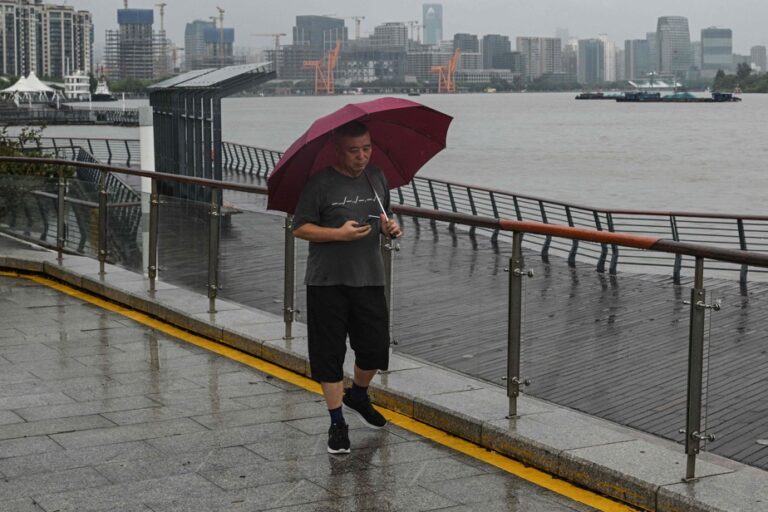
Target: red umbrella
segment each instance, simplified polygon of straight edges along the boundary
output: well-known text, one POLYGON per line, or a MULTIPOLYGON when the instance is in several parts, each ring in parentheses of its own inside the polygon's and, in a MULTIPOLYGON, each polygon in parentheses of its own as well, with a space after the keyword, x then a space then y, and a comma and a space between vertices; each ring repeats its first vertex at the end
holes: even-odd
POLYGON ((437 153, 446 147, 446 136, 452 117, 420 104, 404 99, 387 97, 371 101, 348 105, 329 115, 316 120, 304 134, 290 146, 268 178, 268 209, 293 213, 305 184, 314 173, 337 162, 332 131, 351 121, 360 121, 368 127, 373 146, 370 164, 383 170, 391 189, 409 183, 418 170, 437 153))

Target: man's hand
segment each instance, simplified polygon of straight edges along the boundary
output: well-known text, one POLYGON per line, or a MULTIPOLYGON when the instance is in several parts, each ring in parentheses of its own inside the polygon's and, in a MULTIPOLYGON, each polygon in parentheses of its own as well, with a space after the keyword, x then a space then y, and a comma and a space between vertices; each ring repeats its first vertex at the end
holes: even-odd
POLYGON ((391 238, 399 238, 402 234, 401 230, 397 222, 392 218, 387 219, 386 215, 384 213, 380 213, 380 220, 381 230, 383 234, 391 238))
POLYGON ((344 241, 354 241, 363 238, 369 234, 372 228, 370 224, 360 224, 353 220, 349 220, 338 229, 339 240, 344 241))

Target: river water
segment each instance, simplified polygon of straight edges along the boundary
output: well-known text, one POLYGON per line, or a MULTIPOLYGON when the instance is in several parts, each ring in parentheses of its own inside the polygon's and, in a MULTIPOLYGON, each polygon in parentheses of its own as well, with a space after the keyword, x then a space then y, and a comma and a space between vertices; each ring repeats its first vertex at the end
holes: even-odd
MULTIPOLYGON (((495 188, 598 207, 612 207, 734 213, 768 214, 763 200, 768 189, 766 123, 768 116, 768 95, 745 95, 741 104, 636 104, 607 101, 575 101, 573 93, 517 94, 425 95, 414 99, 455 117, 449 133, 448 148, 422 168, 421 175, 495 188)), ((223 100, 224 140, 283 151, 313 120, 351 102, 370 100, 374 96, 294 97, 236 98, 223 100)), ((137 138, 136 128, 48 127, 46 135, 137 138)), ((130 100, 129 107, 140 103, 130 100)))

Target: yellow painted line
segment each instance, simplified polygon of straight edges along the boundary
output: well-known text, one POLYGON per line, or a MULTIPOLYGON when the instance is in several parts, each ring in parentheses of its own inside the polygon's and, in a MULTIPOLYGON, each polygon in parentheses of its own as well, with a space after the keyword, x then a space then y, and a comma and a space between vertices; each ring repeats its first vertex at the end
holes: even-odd
MULTIPOLYGON (((507 457, 403 415, 377 406, 387 420, 393 424, 432 441, 498 468, 517 477, 575 501, 605 512, 633 512, 639 509, 589 491, 507 457)), ((248 366, 316 394, 322 394, 322 389, 318 383, 306 377, 237 350, 183 330, 139 312, 116 304, 47 278, 39 276, 0 271, 0 276, 24 278, 123 316, 171 336, 248 366)))

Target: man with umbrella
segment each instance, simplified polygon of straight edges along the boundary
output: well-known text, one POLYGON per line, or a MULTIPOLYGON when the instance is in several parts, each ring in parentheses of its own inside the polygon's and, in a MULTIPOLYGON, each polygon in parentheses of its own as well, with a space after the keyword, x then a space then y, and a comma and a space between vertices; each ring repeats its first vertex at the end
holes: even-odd
POLYGON ((372 152, 371 136, 363 123, 352 121, 336 129, 333 134, 337 163, 314 174, 303 189, 294 215, 293 228, 295 236, 310 242, 305 283, 307 287, 307 314, 310 364, 313 378, 321 383, 331 418, 328 445, 328 453, 350 453, 350 441, 341 406, 358 416, 367 426, 378 429, 386 425, 386 419, 372 407, 367 392, 368 386, 378 370, 387 370, 389 357, 389 340, 388 311, 384 291, 385 278, 383 262, 379 248, 379 233, 395 238, 402 234, 396 220, 391 218, 389 188, 384 174, 377 168, 369 165, 372 152), (343 390, 343 367, 347 335, 355 355, 353 387, 343 390))
POLYGON ((405 99, 387 97, 349 105, 314 121, 307 131, 289 147, 268 178, 268 209, 294 214, 293 235, 310 242, 306 273, 308 344, 312 377, 321 383, 331 418, 328 446, 329 453, 350 453, 348 431, 341 406, 357 415, 371 428, 381 428, 387 421, 372 407, 366 389, 378 370, 387 369, 389 361, 389 335, 388 310, 384 293, 384 267, 379 247, 379 234, 396 238, 401 234, 399 225, 391 218, 389 189, 408 184, 422 166, 444 148, 451 117, 428 107, 405 99), (343 390, 343 367, 347 335, 355 355, 353 387, 343 390))

